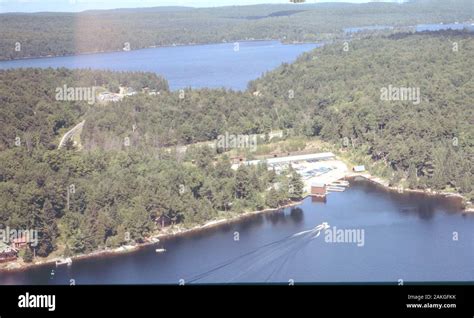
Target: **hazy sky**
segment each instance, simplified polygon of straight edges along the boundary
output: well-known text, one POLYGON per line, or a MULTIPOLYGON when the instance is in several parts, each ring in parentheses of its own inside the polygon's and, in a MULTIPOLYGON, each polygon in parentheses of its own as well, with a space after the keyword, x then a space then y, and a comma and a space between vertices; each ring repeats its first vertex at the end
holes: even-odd
MULTIPOLYGON (((0 12, 26 12, 49 11, 80 11, 94 9, 129 8, 163 6, 181 6, 204 7, 235 5, 244 5, 268 3, 289 3, 289 0, 134 0, 46 0, 0 0, 0 12)), ((355 3, 374 2, 370 0, 334 0, 330 1, 312 0, 307 0, 306 3, 333 2, 350 2, 355 3)), ((398 2, 392 0, 386 2, 398 2)))

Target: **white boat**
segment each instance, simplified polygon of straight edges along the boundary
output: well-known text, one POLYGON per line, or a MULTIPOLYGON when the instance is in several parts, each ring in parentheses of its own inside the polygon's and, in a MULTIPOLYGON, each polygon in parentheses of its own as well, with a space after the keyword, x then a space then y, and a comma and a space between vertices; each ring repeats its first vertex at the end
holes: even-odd
POLYGON ((157 253, 161 253, 166 252, 166 249, 162 248, 159 248, 155 250, 157 253))
POLYGON ((319 237, 320 234, 323 229, 324 231, 330 227, 328 223, 329 222, 323 222, 323 223, 315 227, 313 231, 317 234, 312 237, 313 239, 319 237))

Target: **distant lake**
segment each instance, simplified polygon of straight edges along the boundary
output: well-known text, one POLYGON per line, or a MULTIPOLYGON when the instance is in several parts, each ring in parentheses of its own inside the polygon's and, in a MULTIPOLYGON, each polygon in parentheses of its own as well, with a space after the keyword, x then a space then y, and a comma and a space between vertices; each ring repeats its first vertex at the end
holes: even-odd
POLYGON ((283 63, 293 62, 300 54, 320 46, 319 44, 307 44, 285 45, 277 41, 252 41, 250 42, 239 42, 238 46, 233 43, 152 48, 121 52, 102 53, 59 57, 28 59, 0 62, 0 69, 27 67, 53 68, 62 67, 74 69, 82 68, 101 69, 120 71, 145 71, 154 72, 165 77, 169 82, 171 90, 175 90, 188 87, 197 88, 218 88, 223 87, 236 90, 243 90, 247 88, 248 82, 259 77, 265 72, 274 69, 283 63))
POLYGON ((382 282, 397 285, 400 279, 406 283, 433 281, 443 282, 464 281, 474 281, 474 214, 462 214, 457 203, 446 198, 425 196, 421 194, 389 192, 367 181, 354 181, 346 192, 329 193, 326 202, 319 202, 308 198, 298 206, 264 214, 255 215, 235 223, 184 236, 166 239, 154 246, 149 246, 137 251, 125 254, 74 261, 71 267, 47 265, 20 272, 0 274, 0 284, 69 284, 72 278, 78 284, 178 284, 181 279, 187 284, 200 283, 278 282, 287 284, 291 279, 295 282, 382 282), (323 230, 318 237, 314 228, 326 221, 331 231, 343 230, 363 232, 363 241, 327 241, 327 233, 323 230), (156 253, 155 248, 166 248, 166 253, 156 253))
MULTIPOLYGON (((418 32, 428 31, 432 31, 449 30, 447 29, 456 30, 460 30, 467 29, 474 32, 474 25, 467 24, 463 23, 449 23, 447 24, 437 23, 435 24, 419 24, 415 26, 415 31, 418 32)), ((343 30, 347 34, 354 33, 371 31, 390 30, 394 29, 394 26, 383 25, 374 25, 370 26, 365 26, 345 28, 343 30)))
POLYGON ((416 26, 416 31, 418 32, 429 31, 452 30, 460 30, 467 29, 471 31, 474 31, 474 25, 464 24, 452 23, 448 23, 450 24, 420 24, 416 26))
POLYGON ((373 26, 352 27, 343 29, 345 33, 355 33, 367 31, 375 31, 382 30, 393 29, 393 27, 392 26, 380 25, 375 25, 373 26))

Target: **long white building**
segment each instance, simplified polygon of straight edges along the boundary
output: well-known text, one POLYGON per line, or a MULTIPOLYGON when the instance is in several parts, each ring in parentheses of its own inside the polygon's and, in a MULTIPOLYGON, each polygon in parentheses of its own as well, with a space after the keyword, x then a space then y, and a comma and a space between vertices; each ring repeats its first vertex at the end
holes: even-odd
POLYGON ((310 161, 327 160, 334 159, 335 155, 329 151, 324 153, 319 153, 300 155, 280 157, 271 158, 260 160, 253 160, 244 162, 243 164, 251 165, 255 165, 261 162, 265 162, 269 165, 279 164, 283 164, 292 162, 305 161, 310 161))

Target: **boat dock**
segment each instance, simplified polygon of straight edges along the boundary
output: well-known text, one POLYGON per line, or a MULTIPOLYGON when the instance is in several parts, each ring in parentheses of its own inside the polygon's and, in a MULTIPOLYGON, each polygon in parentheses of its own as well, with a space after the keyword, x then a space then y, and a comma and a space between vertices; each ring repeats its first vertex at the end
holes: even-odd
POLYGON ((345 187, 337 186, 327 186, 326 188, 328 192, 341 192, 345 191, 346 188, 345 187))

